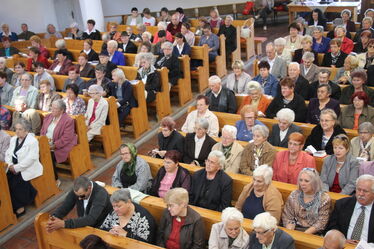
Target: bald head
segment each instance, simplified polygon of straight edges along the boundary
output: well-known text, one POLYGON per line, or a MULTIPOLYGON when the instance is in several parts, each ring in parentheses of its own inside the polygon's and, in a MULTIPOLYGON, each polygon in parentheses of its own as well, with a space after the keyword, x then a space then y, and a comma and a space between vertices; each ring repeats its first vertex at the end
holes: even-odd
POLYGON ((267 57, 271 60, 274 59, 275 55, 275 47, 273 43, 271 42, 269 43, 267 43, 266 48, 266 53, 267 57))
POLYGON ((336 230, 331 230, 327 232, 324 238, 323 249, 343 249, 346 241, 345 237, 340 231, 336 230))
POLYGON ((291 62, 288 67, 288 74, 291 79, 295 80, 299 77, 300 73, 300 65, 296 62, 291 62))

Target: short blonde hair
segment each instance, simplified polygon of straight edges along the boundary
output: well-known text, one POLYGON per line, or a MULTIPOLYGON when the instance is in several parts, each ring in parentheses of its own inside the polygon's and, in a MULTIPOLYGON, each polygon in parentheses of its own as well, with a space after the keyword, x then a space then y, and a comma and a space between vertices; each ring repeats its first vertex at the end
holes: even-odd
POLYGON ((340 134, 334 137, 332 142, 333 146, 343 145, 345 148, 345 149, 349 150, 350 148, 350 141, 348 137, 344 134, 340 134))
POLYGON ((115 74, 119 79, 120 77, 120 81, 123 83, 125 80, 126 82, 126 77, 122 69, 118 68, 115 69, 110 73, 115 74))
POLYGON ((254 107, 251 105, 244 105, 240 111, 241 119, 243 120, 246 118, 244 117, 245 113, 247 113, 254 112, 255 114, 255 120, 257 117, 257 111, 258 111, 256 107, 254 107))
POLYGON ((244 64, 242 60, 235 60, 232 64, 232 69, 236 68, 242 70, 244 69, 244 64))
POLYGON ((312 44, 313 44, 313 38, 311 36, 307 35, 306 35, 302 38, 301 42, 308 42, 312 44))
POLYGON ((109 40, 111 41, 108 41, 107 45, 108 47, 112 47, 116 49, 118 48, 118 44, 117 41, 113 40, 109 40))
POLYGON ((351 70, 353 70, 357 68, 358 68, 359 62, 359 60, 357 56, 355 55, 348 55, 346 58, 346 60, 349 60, 351 65, 351 70))
POLYGON ((164 198, 165 203, 170 204, 177 204, 179 205, 184 204, 188 204, 189 200, 189 194, 187 190, 183 188, 173 188, 167 192, 164 198))

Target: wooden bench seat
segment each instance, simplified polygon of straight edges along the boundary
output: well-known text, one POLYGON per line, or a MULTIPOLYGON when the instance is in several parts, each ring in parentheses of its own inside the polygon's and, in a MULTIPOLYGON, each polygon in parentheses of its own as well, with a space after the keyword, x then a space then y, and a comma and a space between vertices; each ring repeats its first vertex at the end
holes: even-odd
POLYGON ((191 79, 197 80, 198 90, 201 93, 206 89, 208 88, 209 68, 208 45, 204 44, 203 46, 192 46, 191 49, 191 60, 197 60, 201 62, 201 66, 199 66, 195 69, 191 71, 191 79))
POLYGON ((7 228, 8 227, 17 223, 17 219, 15 214, 14 214, 9 190, 7 177, 5 171, 5 165, 2 161, 0 164, 0 208, 1 212, 0 213, 0 232, 7 228))
POLYGON ((177 85, 173 86, 170 90, 171 94, 172 93, 178 94, 179 101, 179 105, 182 106, 192 99, 191 79, 190 62, 190 57, 186 55, 182 55, 184 56, 178 58, 180 63, 180 67, 183 77, 179 78, 178 81, 177 85))

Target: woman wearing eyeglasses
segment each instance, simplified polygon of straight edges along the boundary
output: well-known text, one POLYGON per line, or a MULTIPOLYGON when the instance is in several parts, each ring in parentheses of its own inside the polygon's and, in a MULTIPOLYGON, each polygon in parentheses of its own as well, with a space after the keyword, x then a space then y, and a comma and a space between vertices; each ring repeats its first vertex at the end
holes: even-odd
POLYGON ((303 231, 309 234, 317 234, 322 232, 325 228, 329 219, 329 212, 331 204, 331 198, 322 188, 322 182, 317 171, 313 168, 305 168, 300 171, 298 178, 298 189, 293 191, 289 196, 286 202, 282 215, 283 226, 288 229, 303 231))
POLYGON ((332 141, 334 154, 329 156, 324 159, 322 169, 321 176, 322 184, 323 182, 322 189, 325 191, 335 192, 347 195, 351 195, 355 189, 355 183, 358 176, 359 165, 359 161, 353 156, 349 152, 350 145, 349 138, 345 135, 342 134, 334 137, 333 142, 332 141))
POLYGON ((364 122, 359 126, 358 130, 359 136, 352 139, 351 141, 351 145, 350 150, 352 155, 356 157, 359 157, 367 161, 374 161, 374 136, 373 138, 374 131, 374 127, 373 123, 368 122, 364 122))
POLYGON ((108 114, 108 103, 102 96, 104 91, 101 85, 91 85, 88 89, 88 93, 92 98, 88 101, 87 110, 85 114, 85 121, 87 128, 87 136, 89 142, 97 135, 101 135, 101 129, 105 124, 106 119, 108 114))
POLYGON ((300 132, 295 132, 289 135, 288 142, 288 150, 278 151, 275 158, 273 165, 274 174, 273 176, 273 180, 293 184, 297 184, 297 181, 299 173, 304 167, 316 168, 315 159, 310 155, 306 152, 302 151, 305 142, 305 138, 300 132))

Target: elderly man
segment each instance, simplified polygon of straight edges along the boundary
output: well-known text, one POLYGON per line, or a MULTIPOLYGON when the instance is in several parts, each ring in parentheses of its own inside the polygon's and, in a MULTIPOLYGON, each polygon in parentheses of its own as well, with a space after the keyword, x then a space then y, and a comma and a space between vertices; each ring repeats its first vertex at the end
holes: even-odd
POLYGON ((23 39, 24 40, 28 40, 32 37, 31 36, 35 35, 35 33, 28 30, 28 25, 26 23, 22 23, 21 25, 21 29, 22 31, 19 35, 18 33, 18 38, 19 40, 23 39))
POLYGON ((6 75, 6 80, 7 82, 11 82, 12 77, 14 72, 11 69, 7 68, 6 63, 6 59, 4 57, 0 57, 0 72, 4 72, 6 75))
POLYGON ((266 45, 266 55, 265 60, 267 60, 270 66, 270 70, 271 74, 275 76, 278 80, 282 78, 286 77, 287 73, 287 65, 285 61, 281 58, 277 56, 276 55, 274 44, 271 42, 266 45))
POLYGON ((281 37, 274 40, 274 44, 276 52, 276 56, 279 57, 285 61, 287 65, 292 61, 292 54, 290 49, 285 48, 287 42, 285 38, 281 37))
POLYGON ((109 40, 107 44, 107 49, 109 56, 109 61, 114 64, 118 66, 124 66, 125 64, 125 58, 122 52, 117 51, 118 47, 118 45, 117 41, 113 40, 109 40))
POLYGON ((174 34, 181 32, 182 21, 181 23, 179 20, 179 15, 180 14, 174 13, 171 18, 171 22, 167 25, 167 31, 168 31, 174 36, 176 35, 174 34))
POLYGON ((10 38, 3 36, 1 39, 3 47, 4 48, 0 48, 0 57, 6 56, 4 57, 9 57, 15 54, 18 54, 19 52, 19 50, 17 48, 13 47, 11 47, 10 38))
POLYGON ((108 51, 104 50, 103 49, 99 55, 99 62, 101 62, 97 65, 103 65, 105 68, 105 73, 106 71, 105 77, 111 79, 112 81, 112 71, 117 68, 117 65, 111 62, 109 59, 110 58, 109 55, 108 51))
POLYGON ((365 174, 356 179, 356 191, 354 196, 347 197, 336 201, 334 209, 329 221, 328 230, 332 229, 336 229, 343 233, 347 238, 349 243, 356 244, 361 240, 370 243, 374 243, 374 210, 373 206, 374 198, 374 176, 365 174))
POLYGON ((220 151, 213 150, 209 154, 204 168, 196 172, 192 176, 190 195, 190 204, 209 209, 221 212, 223 210, 227 207, 231 206, 232 192, 232 186, 233 182, 232 178, 225 173, 222 169, 224 167, 225 159, 224 154, 220 151))
POLYGON ((99 30, 95 29, 95 25, 96 23, 93 19, 89 19, 87 22, 87 29, 84 33, 83 31, 82 40, 88 39, 95 40, 101 40, 101 35, 99 30))
POLYGON ((18 39, 17 34, 15 32, 11 32, 8 24, 2 24, 2 32, 0 32, 0 39, 4 38, 5 37, 9 38, 10 41, 17 41, 18 39))
POLYGON ((319 248, 320 249, 344 249, 346 240, 345 237, 340 231, 334 229, 329 231, 328 231, 324 237, 323 247, 319 248))
POLYGON ((317 90, 319 85, 323 84, 327 84, 330 86, 331 90, 331 95, 330 97, 339 101, 341 94, 341 90, 340 86, 336 84, 329 80, 331 73, 329 70, 323 69, 319 72, 318 77, 318 81, 316 81, 311 84, 310 83, 309 92, 309 98, 317 98, 317 90))
POLYGON ((221 80, 217 75, 212 75, 208 80, 210 89, 207 91, 206 96, 210 99, 210 103, 209 110, 219 112, 232 113, 236 113, 237 109, 237 107, 235 95, 233 91, 223 86, 221 80))
POLYGON ((127 31, 122 31, 120 39, 121 39, 121 43, 119 43, 118 47, 118 51, 124 53, 129 53, 136 54, 137 52, 137 46, 130 40, 130 36, 127 31))
POLYGON ((23 96, 19 96, 15 99, 14 104, 15 110, 12 115, 12 125, 10 129, 10 130, 15 131, 15 126, 14 126, 17 122, 18 120, 22 118, 30 122, 31 126, 31 132, 37 135, 40 133, 41 125, 41 120, 40 115, 36 110, 32 108, 28 109, 26 98, 23 96))
MULTIPOLYGON (((288 75, 291 80, 295 83, 295 89, 294 89, 297 94, 304 98, 304 100, 308 100, 309 98, 309 82, 301 75, 300 70, 300 64, 296 62, 291 62, 288 66, 288 75)), ((280 93, 280 88, 278 88, 278 92, 280 93)))
POLYGON ((50 232, 63 228, 76 228, 88 226, 95 227, 99 227, 103 222, 106 217, 112 210, 112 206, 110 202, 110 198, 108 192, 102 187, 97 184, 97 183, 90 180, 85 176, 81 176, 75 179, 73 189, 69 192, 61 206, 51 215, 46 227, 47 231, 50 232), (78 218, 62 219, 76 206, 78 218))
POLYGON ((0 105, 9 105, 11 101, 13 94, 14 89, 7 81, 7 74, 4 72, 0 71, 0 87, 1 91, 0 96, 0 105))
POLYGON ((318 78, 319 68, 316 64, 312 63, 316 60, 314 53, 307 51, 302 56, 302 64, 300 64, 300 68, 301 74, 308 82, 309 83, 311 83, 317 80, 318 78))

